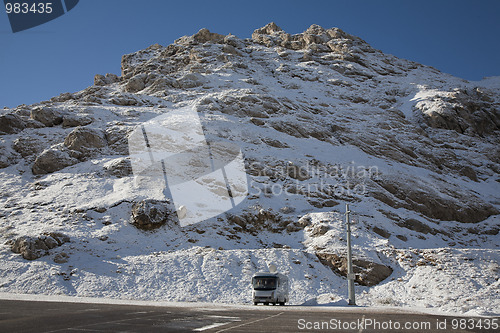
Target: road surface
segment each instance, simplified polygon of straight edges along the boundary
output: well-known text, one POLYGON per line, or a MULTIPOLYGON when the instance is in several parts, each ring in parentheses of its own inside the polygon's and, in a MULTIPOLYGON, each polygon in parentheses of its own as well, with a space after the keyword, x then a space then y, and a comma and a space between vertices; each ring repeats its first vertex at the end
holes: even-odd
MULTIPOLYGON (((390 312, 372 311, 366 308, 339 309, 319 307, 241 306, 225 306, 201 307, 193 306, 175 307, 109 304, 7 300, 0 300, 0 332, 34 332, 38 333, 61 332, 204 332, 208 333, 223 332, 233 333, 242 332, 394 332, 406 331, 411 332, 496 332, 500 330, 486 329, 486 318, 470 318, 448 317, 425 314, 415 314, 394 311, 390 312)), ((488 318, 489 325, 500 320, 488 318)))

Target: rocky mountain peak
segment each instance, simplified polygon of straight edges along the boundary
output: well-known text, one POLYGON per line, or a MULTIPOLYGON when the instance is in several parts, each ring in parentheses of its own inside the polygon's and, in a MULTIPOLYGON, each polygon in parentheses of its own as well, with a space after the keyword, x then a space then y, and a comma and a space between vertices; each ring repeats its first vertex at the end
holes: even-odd
POLYGON ((281 46, 288 49, 297 50, 307 49, 313 51, 334 52, 343 53, 343 54, 356 51, 356 47, 361 51, 373 51, 369 45, 359 38, 346 33, 338 28, 325 29, 318 25, 314 24, 302 33, 292 35, 284 31, 273 22, 261 28, 254 31, 252 35, 252 40, 257 43, 265 45, 269 47, 276 46, 281 46))
MULTIPOLYGON (((75 292, 90 290, 98 295, 154 295, 164 300, 186 300, 186 294, 206 293, 199 299, 220 301, 245 291, 257 264, 274 257, 300 288, 294 288, 293 302, 299 304, 318 297, 319 289, 336 290, 345 272, 345 203, 349 203, 358 220, 353 229, 359 275, 367 286, 384 281, 380 288, 395 296, 394 290, 413 290, 415 281, 429 282, 424 276, 439 274, 445 280, 463 273, 455 254, 468 253, 466 247, 472 247, 478 271, 465 270, 473 280, 480 270, 489 286, 498 280, 497 265, 488 270, 482 264, 499 256, 500 211, 500 86, 498 77, 473 83, 442 73, 435 69, 377 51, 361 39, 336 28, 326 29, 314 24, 301 33, 291 35, 272 23, 255 30, 247 40, 202 29, 193 35, 181 37, 168 47, 157 44, 122 57, 120 74, 95 75, 94 85, 78 92, 62 94, 41 103, 2 110, 0 124, 0 229, 12 248, 0 250, 1 267, 13 267, 11 250, 33 261, 42 256, 54 256, 55 263, 66 261, 74 267, 88 267, 73 282, 75 292), (243 178, 248 179, 248 186, 233 187, 235 193, 242 193, 243 201, 228 211, 188 227, 180 227, 174 215, 194 216, 200 212, 165 198, 164 181, 154 180, 146 195, 137 188, 145 179, 134 174, 131 138, 139 137, 134 148, 147 146, 143 132, 157 118, 174 129, 190 140, 188 128, 200 124, 199 137, 225 149, 230 158, 241 157, 243 178), (166 272, 170 280, 135 275, 138 266, 145 272, 166 272), (63 231, 72 242, 57 244, 47 234, 63 231), (123 264, 116 275, 103 277, 117 258, 123 264), (127 282, 136 278, 153 283, 143 289, 127 282), (112 281, 126 289, 98 290, 112 281), (195 271, 200 273, 187 288, 184 278, 195 271), (393 281, 383 280, 395 272, 403 277, 393 281), (230 264, 224 268, 216 264, 221 257, 230 264), (175 119, 191 119, 179 127, 175 119), (170 294, 172 290, 182 290, 180 297, 170 294), (430 274, 421 275, 420 265, 430 274), (197 261, 203 267, 191 267, 197 261)), ((60 293, 67 291, 67 285, 58 285, 50 269, 17 269, 13 269, 4 290, 33 292, 28 281, 55 283, 60 293), (42 281, 35 274, 48 272, 42 281)), ((202 184, 207 195, 228 192, 226 187, 208 178, 194 178, 190 186, 202 184)), ((479 305, 487 296, 497 310, 498 296, 493 289, 478 293, 479 305)), ((460 309, 470 296, 468 290, 451 301, 460 309)), ((436 290, 424 285, 417 290, 434 300, 436 290)), ((150 138, 168 146, 171 142, 158 132, 150 138)), ((202 158, 185 162, 193 169, 204 165, 202 158)), ((437 301, 431 305, 447 307, 450 299, 444 297, 440 306, 437 301)), ((420 299, 409 298, 409 305, 420 304, 420 299)))

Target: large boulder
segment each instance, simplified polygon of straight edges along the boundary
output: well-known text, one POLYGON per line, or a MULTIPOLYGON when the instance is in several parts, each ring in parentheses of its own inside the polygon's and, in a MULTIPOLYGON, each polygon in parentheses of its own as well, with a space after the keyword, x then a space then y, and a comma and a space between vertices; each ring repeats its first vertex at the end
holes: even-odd
POLYGON ((16 239, 14 243, 12 244, 11 249, 14 253, 18 253, 22 255, 23 258, 29 260, 33 260, 41 257, 48 248, 44 243, 35 238, 27 236, 23 236, 16 239))
POLYGON ((19 116, 15 114, 9 113, 10 114, 1 115, 0 118, 0 134, 14 134, 19 132, 23 130, 26 126, 26 122, 19 116))
POLYGON ((178 222, 176 211, 170 201, 162 201, 150 199, 146 199, 135 203, 132 208, 132 224, 138 228, 144 230, 151 230, 156 229, 166 224, 173 226, 178 222))
POLYGON ((63 151, 56 149, 49 149, 42 152, 35 160, 32 170, 33 174, 37 175, 40 174, 46 174, 61 170, 67 167, 75 164, 79 162, 78 160, 70 156, 67 151, 63 151))
POLYGON ((125 91, 134 93, 144 89, 146 85, 145 81, 146 79, 146 75, 144 74, 139 74, 129 79, 125 85, 125 91))
POLYGON ((93 122, 93 118, 89 117, 89 116, 73 114, 69 114, 63 116, 62 126, 66 128, 71 127, 85 126, 93 122))
POLYGON ((124 157, 120 158, 114 159, 104 164, 104 168, 108 174, 116 177, 119 178, 125 177, 131 175, 133 171, 131 162, 129 158, 122 158, 124 157))
POLYGON ((97 129, 85 127, 76 127, 72 132, 68 134, 64 141, 64 145, 71 150, 75 150, 85 154, 92 150, 102 148, 106 146, 107 142, 106 137, 104 131, 97 129))
POLYGON ((30 115, 31 119, 35 120, 39 122, 48 127, 59 125, 63 122, 63 116, 61 112, 52 108, 45 106, 37 107, 32 109, 30 115))

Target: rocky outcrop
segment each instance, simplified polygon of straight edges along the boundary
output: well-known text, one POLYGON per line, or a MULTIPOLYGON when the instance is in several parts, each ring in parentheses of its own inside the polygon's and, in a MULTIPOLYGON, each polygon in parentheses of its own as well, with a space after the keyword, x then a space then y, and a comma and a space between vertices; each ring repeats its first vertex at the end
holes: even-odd
POLYGON ((62 126, 65 128, 72 127, 85 126, 92 123, 94 119, 90 117, 85 115, 69 114, 63 116, 62 126))
POLYGON ((226 36, 215 33, 211 33, 208 29, 204 28, 198 31, 194 36, 193 34, 193 39, 197 42, 203 43, 207 42, 211 42, 216 43, 221 42, 224 38, 226 36))
POLYGON ((401 227, 421 233, 425 234, 429 234, 429 233, 434 235, 440 232, 440 231, 433 228, 422 222, 415 219, 408 219, 406 220, 397 222, 397 225, 401 227))
POLYGON ((130 92, 134 93, 144 89, 146 85, 145 80, 147 75, 143 74, 139 74, 129 79, 125 85, 124 91, 129 92, 130 92))
POLYGON ((453 188, 449 185, 447 191, 451 195, 447 197, 438 192, 432 187, 422 182, 418 182, 408 179, 404 180, 400 180, 396 177, 380 177, 376 182, 386 191, 374 191, 371 193, 373 197, 394 208, 404 207, 412 211, 418 212, 431 219, 446 221, 456 221, 464 223, 474 223, 482 221, 490 216, 500 214, 497 209, 472 193, 464 194, 457 191, 452 193, 453 188))
POLYGON ((34 155, 41 153, 44 149, 43 142, 35 137, 27 136, 21 136, 14 140, 13 145, 13 149, 17 152, 23 157, 25 158, 29 156, 34 155))
POLYGON ((19 132, 23 130, 26 126, 26 121, 25 121, 19 116, 15 114, 9 113, 10 114, 1 115, 0 118, 0 135, 3 134, 14 134, 19 132))
POLYGON ((198 87, 202 85, 208 81, 201 74, 197 73, 189 73, 178 79, 173 83, 174 87, 184 89, 198 87))
POLYGON ((104 168, 108 174, 114 176, 118 178, 122 178, 128 176, 132 174, 132 167, 131 162, 129 158, 118 158, 113 160, 112 160, 104 164, 104 168))
MULTIPOLYGON (((392 274, 393 270, 392 268, 378 263, 375 263, 365 259, 353 259, 353 270, 355 274, 355 281, 361 285, 366 286, 375 286, 387 278, 392 274)), ((347 258, 336 254, 322 253, 316 253, 316 255, 320 261, 320 262, 329 267, 337 274, 341 276, 347 277, 347 258)))
POLYGON ((474 135, 487 135, 500 130, 500 105, 494 103, 494 99, 478 87, 473 89, 457 89, 443 96, 435 96, 431 99, 426 99, 417 103, 415 107, 422 112, 423 118, 427 125, 434 128, 453 130, 461 134, 474 135))
POLYGON ((194 43, 204 43, 208 42, 217 43, 221 43, 225 40, 225 36, 220 34, 210 32, 207 28, 201 28, 197 33, 192 36, 184 36, 180 38, 175 41, 176 44, 184 45, 188 45, 194 43))
POLYGON ((116 154, 121 155, 129 155, 128 144, 128 133, 130 130, 129 128, 121 126, 112 125, 106 128, 105 134, 109 148, 116 154))
POLYGON ((299 34, 291 35, 285 32, 273 22, 261 28, 255 30, 252 35, 252 40, 257 43, 265 45, 269 47, 276 46, 280 46, 288 49, 297 50, 307 49, 312 51, 327 52, 334 52, 346 56, 350 56, 350 58, 344 60, 356 60, 355 52, 375 52, 366 42, 361 39, 345 32, 338 28, 325 29, 318 25, 312 25, 304 32, 299 34))
POLYGON ((35 160, 32 169, 33 174, 37 175, 42 174, 46 174, 55 172, 75 164, 79 162, 76 158, 71 157, 67 151, 52 148, 42 152, 35 160))
POLYGON ((39 106, 41 107, 36 107, 31 110, 31 114, 30 116, 32 119, 37 121, 48 127, 59 125, 63 122, 63 116, 61 112, 53 108, 45 106, 39 106))
POLYGON ((330 229, 328 225, 322 224, 316 224, 311 231, 311 236, 314 237, 319 237, 325 235, 330 229))
POLYGON ((276 233, 281 232, 286 230, 290 232, 296 231, 302 228, 295 226, 292 221, 286 218, 270 209, 260 209, 256 211, 249 210, 239 215, 228 215, 228 221, 232 224, 237 225, 232 229, 236 232, 244 231, 250 233, 255 233, 262 230, 267 230, 276 233))
POLYGON ((14 151, 12 149, 9 145, 1 140, 0 141, 0 169, 5 168, 18 162, 19 158, 19 155, 14 151))
POLYGON ((94 85, 98 86, 102 86, 107 85, 121 81, 120 80, 120 78, 115 74, 108 73, 104 76, 100 74, 96 74, 94 77, 94 85))
POLYGON ((12 252, 21 254, 24 259, 30 260, 34 260, 39 258, 45 255, 49 254, 49 250, 57 247, 61 245, 70 241, 70 237, 62 233, 58 232, 49 232, 51 233, 46 233, 37 237, 26 236, 22 236, 18 238, 12 242, 11 247, 12 252))
POLYGON ((90 154, 94 150, 105 147, 107 143, 106 137, 104 131, 99 129, 84 127, 78 127, 68 134, 64 141, 64 144, 68 149, 77 151, 85 155, 90 154))
POLYGON ((150 199, 146 199, 135 203, 132 207, 132 224, 139 229, 146 230, 153 230, 165 225, 173 226, 178 224, 178 220, 176 212, 172 204, 168 201, 162 201, 150 199))

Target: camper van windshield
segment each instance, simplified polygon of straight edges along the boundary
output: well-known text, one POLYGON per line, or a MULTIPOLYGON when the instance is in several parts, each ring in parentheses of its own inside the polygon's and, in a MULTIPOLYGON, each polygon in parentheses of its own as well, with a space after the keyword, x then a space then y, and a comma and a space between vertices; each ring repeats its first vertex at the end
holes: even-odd
POLYGON ((275 277, 255 277, 253 281, 253 286, 255 290, 269 290, 276 289, 277 285, 277 278, 275 277))

